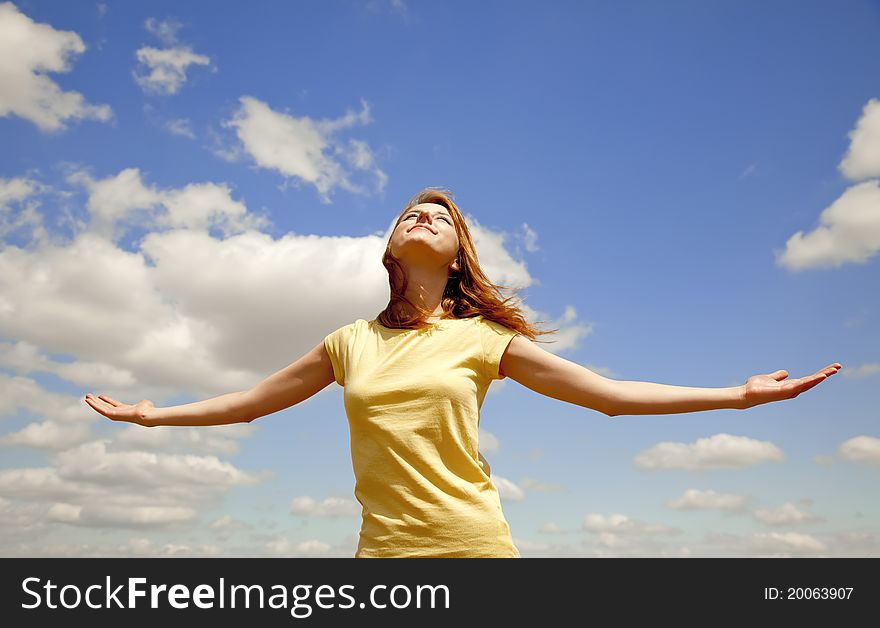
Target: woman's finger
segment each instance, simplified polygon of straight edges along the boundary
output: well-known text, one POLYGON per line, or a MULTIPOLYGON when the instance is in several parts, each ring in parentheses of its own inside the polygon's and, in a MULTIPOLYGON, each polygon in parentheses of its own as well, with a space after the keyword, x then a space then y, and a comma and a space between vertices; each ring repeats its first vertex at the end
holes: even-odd
POLYGON ((98 398, 92 398, 91 401, 93 407, 98 411, 105 416, 112 419, 116 418, 115 413, 116 410, 115 407, 105 402, 98 398))
POLYGON ((95 410, 101 414, 107 416, 104 410, 93 397, 86 397, 86 403, 95 410))
POLYGON ((820 374, 810 378, 806 378, 806 382, 800 387, 799 393, 807 390, 817 385, 828 377, 824 374, 820 374))
POLYGON ((114 406, 124 405, 114 399, 109 397, 105 395, 99 395, 99 398, 109 403, 114 406))

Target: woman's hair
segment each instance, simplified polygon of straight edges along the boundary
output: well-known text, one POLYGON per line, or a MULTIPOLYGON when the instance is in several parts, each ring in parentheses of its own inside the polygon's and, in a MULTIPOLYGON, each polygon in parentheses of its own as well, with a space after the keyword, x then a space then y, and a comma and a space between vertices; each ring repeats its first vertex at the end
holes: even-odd
MULTIPOLYGON (((516 298, 515 294, 504 299, 499 289, 511 287, 491 283, 480 268, 472 238, 462 213, 453 200, 451 190, 428 186, 412 197, 395 223, 392 234, 407 211, 414 206, 424 203, 434 203, 444 206, 451 214, 459 240, 458 264, 462 270, 450 274, 441 302, 443 313, 442 318, 469 318, 479 315, 516 331, 533 341, 539 335, 555 333, 558 329, 544 331, 526 321, 519 308, 508 303, 516 298)), ((424 329, 432 325, 426 320, 432 313, 412 302, 405 295, 408 280, 401 264, 391 253, 391 236, 381 261, 389 273, 390 295, 389 305, 377 316, 377 321, 385 327, 400 329, 424 329)))

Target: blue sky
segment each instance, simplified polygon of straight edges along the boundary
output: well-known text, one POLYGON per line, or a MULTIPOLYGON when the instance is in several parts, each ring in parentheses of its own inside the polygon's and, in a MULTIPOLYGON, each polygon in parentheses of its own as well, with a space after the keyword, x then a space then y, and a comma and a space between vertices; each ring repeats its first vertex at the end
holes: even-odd
POLYGON ((878 384, 880 205, 880 6, 867 2, 484 2, 348 1, 312 3, 262 2, 244 9, 232 3, 4 2, 0 8, 0 262, 0 555, 353 556, 360 524, 341 389, 334 384, 302 404, 248 424, 208 428, 146 428, 109 422, 80 402, 85 391, 170 406, 247 388, 301 356, 341 324, 375 316, 387 302, 387 276, 379 261, 390 223, 415 191, 445 185, 467 216, 482 263, 493 282, 519 287, 528 316, 562 330, 546 349, 614 379, 709 387, 739 386, 751 375, 785 369, 798 378, 836 361, 841 373, 795 399, 754 408, 669 415, 609 417, 533 393, 510 379, 494 383, 483 407, 480 439, 522 556, 876 556, 880 547, 878 384))

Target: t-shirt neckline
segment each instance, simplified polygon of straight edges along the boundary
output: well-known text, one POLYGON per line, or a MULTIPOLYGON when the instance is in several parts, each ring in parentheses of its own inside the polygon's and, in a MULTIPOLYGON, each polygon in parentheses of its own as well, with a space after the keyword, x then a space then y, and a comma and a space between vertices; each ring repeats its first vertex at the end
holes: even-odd
MULTIPOLYGON (((469 320, 477 317, 469 317, 467 318, 450 318, 440 319, 436 321, 427 321, 430 323, 444 328, 448 324, 454 322, 469 320)), ((378 319, 373 319, 371 322, 382 330, 392 332, 399 332, 426 331, 426 330, 391 328, 385 326, 379 323, 378 319)))

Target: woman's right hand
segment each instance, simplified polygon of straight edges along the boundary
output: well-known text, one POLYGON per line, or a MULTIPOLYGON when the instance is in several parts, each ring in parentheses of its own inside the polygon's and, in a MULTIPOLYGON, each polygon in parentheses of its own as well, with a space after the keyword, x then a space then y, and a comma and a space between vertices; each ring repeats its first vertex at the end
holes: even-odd
POLYGON ((154 404, 148 400, 142 400, 133 405, 124 404, 109 397, 104 395, 95 396, 90 394, 86 394, 85 400, 94 410, 112 420, 135 423, 147 427, 152 426, 146 417, 148 411, 154 409, 154 404))

